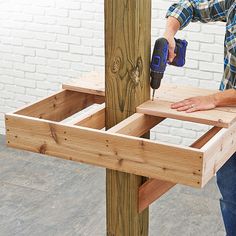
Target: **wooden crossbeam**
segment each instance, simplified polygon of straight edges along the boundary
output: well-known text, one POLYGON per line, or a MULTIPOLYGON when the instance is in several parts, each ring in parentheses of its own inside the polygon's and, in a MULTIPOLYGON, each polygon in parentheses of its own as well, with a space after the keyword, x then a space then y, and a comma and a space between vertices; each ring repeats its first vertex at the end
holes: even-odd
POLYGON ((78 92, 66 90, 61 91, 56 93, 46 98, 40 100, 32 104, 22 108, 14 112, 16 114, 27 116, 54 121, 61 121, 74 114, 95 103, 99 104, 104 102, 104 97, 92 94, 89 94, 78 92))
MULTIPOLYGON (((148 206, 159 198, 167 192, 173 187, 177 184, 174 183, 156 179, 150 179, 142 185, 139 189, 139 212, 141 212, 148 207, 148 206)), ((191 147, 196 148, 201 148, 213 138, 213 137, 222 129, 218 127, 214 127, 211 129, 191 145, 191 147)))
POLYGON ((75 118, 68 122, 66 122, 66 124, 70 124, 78 126, 86 127, 96 129, 103 129, 105 126, 105 105, 104 103, 102 104, 92 108, 88 111, 83 114, 82 114, 77 118, 75 118))
POLYGON ((150 179, 144 183, 139 189, 139 206, 138 208, 140 213, 144 210, 151 204, 167 192, 173 187, 176 185, 175 183, 158 179, 150 179))
POLYGON ((163 118, 146 115, 140 113, 136 113, 109 129, 107 132, 112 133, 116 133, 128 135, 132 136, 139 137, 143 135, 147 132, 149 132, 151 128, 152 128, 159 123, 165 119, 163 118))

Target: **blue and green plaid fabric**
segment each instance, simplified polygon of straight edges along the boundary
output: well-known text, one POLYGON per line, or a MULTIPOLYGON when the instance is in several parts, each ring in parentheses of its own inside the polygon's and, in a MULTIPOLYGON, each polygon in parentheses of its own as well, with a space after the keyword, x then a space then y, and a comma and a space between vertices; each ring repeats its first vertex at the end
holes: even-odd
POLYGON ((220 90, 223 90, 231 88, 236 88, 236 0, 182 0, 177 3, 172 5, 169 9, 167 13, 167 17, 171 16, 176 18, 180 23, 182 29, 188 25, 190 21, 194 22, 199 21, 204 23, 217 21, 221 21, 226 22, 226 27, 225 40, 224 47, 225 45, 224 56, 224 73, 222 81, 220 85, 220 90))

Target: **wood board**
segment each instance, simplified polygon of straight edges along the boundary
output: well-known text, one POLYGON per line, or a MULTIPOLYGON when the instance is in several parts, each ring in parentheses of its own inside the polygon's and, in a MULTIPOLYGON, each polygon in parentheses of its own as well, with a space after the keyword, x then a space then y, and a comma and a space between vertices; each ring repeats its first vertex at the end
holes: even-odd
POLYGON ((228 127, 233 124, 236 120, 236 114, 232 112, 222 111, 217 110, 215 109, 204 111, 200 111, 192 113, 180 112, 175 109, 171 109, 171 102, 160 100, 155 100, 153 101, 149 100, 136 108, 137 112, 149 115, 169 118, 181 120, 194 122, 204 124, 220 127, 228 127))
POLYGON ((62 83, 62 88, 68 90, 74 91, 77 92, 81 92, 85 93, 98 95, 103 96, 105 96, 105 77, 103 74, 94 72, 92 72, 87 75, 67 82, 63 84, 62 83))
POLYGON ((6 115, 7 137, 8 146, 12 147, 67 159, 108 168, 134 174, 185 184, 197 187, 201 186, 202 173, 203 152, 197 149, 161 143, 149 140, 118 134, 113 134, 97 130, 62 124, 55 122, 35 118, 31 118, 13 114, 13 115, 6 115), (130 149, 132 146, 132 152, 130 149))

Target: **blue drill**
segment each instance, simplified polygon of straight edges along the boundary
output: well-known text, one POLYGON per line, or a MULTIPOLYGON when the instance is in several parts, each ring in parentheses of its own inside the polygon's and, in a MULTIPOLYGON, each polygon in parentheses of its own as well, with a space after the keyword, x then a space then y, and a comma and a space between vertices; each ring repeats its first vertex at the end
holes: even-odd
POLYGON ((180 67, 184 66, 185 62, 186 50, 188 44, 186 40, 175 39, 176 46, 175 48, 175 52, 176 56, 173 61, 172 63, 168 62, 168 49, 169 45, 168 41, 164 38, 159 38, 161 39, 156 40, 153 52, 151 64, 150 69, 151 67, 151 74, 150 72, 151 79, 151 83, 150 83, 152 90, 153 88, 153 93, 152 100, 154 100, 155 90, 159 88, 161 83, 161 78, 162 80, 167 64, 167 63, 175 66, 180 67))

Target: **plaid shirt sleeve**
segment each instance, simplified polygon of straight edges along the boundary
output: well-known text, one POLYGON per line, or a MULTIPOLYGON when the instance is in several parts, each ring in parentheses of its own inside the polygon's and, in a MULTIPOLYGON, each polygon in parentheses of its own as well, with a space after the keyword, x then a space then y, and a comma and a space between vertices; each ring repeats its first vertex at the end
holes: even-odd
MULTIPOLYGON (((226 36, 225 41, 226 39, 226 44, 227 50, 231 53, 236 57, 236 3, 233 3, 229 8, 227 13, 228 17, 226 18, 228 18, 226 26, 226 36)), ((234 70, 236 73, 236 61, 234 64, 235 69, 234 70)))
POLYGON ((198 21, 205 23, 212 21, 226 21, 225 0, 217 0, 213 1, 203 0, 182 0, 177 3, 172 5, 169 9, 166 16, 167 17, 171 16, 177 18, 180 23, 180 29, 182 29, 187 26, 190 22, 191 21, 195 22, 198 21))

